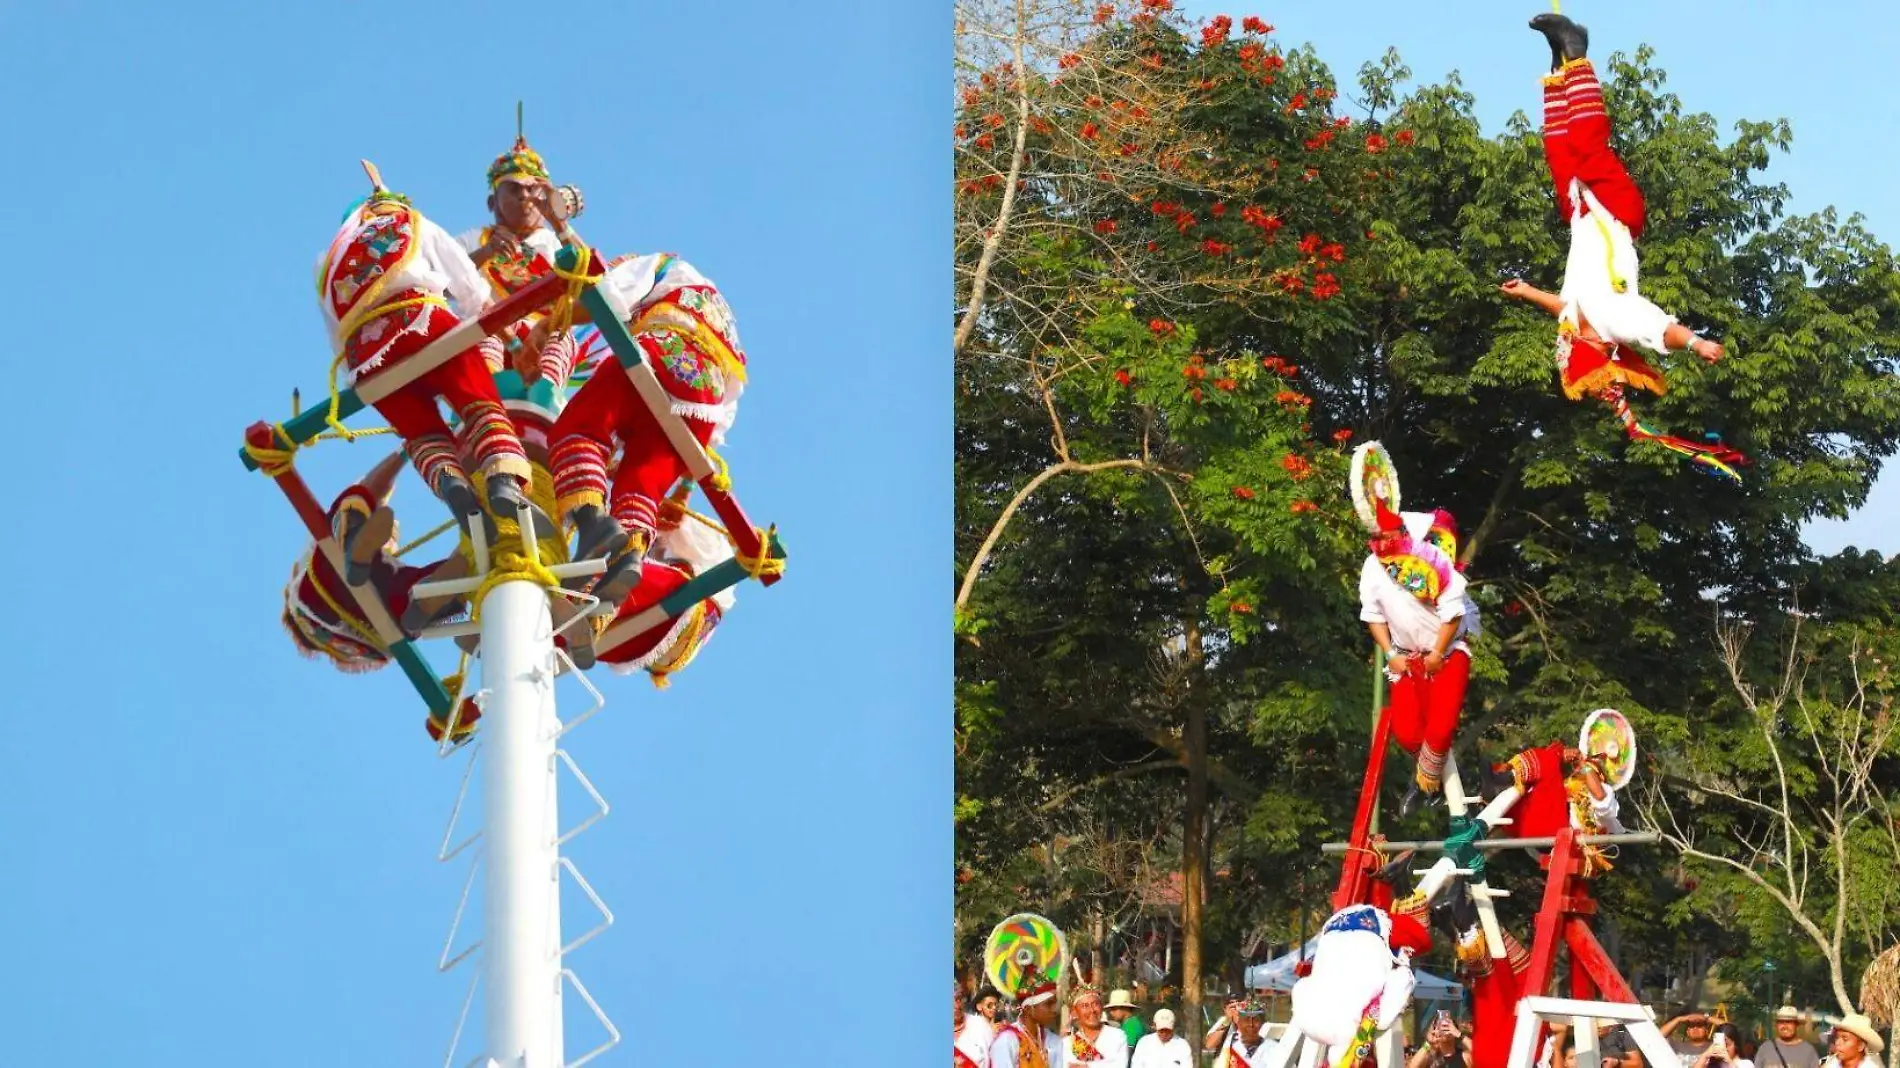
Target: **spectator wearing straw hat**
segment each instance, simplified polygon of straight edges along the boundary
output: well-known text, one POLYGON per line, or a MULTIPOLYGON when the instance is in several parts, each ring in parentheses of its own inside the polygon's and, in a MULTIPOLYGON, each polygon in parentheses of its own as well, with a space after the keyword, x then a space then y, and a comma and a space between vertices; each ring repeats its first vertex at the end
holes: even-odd
POLYGON ((1868 1017, 1859 1013, 1853 1013, 1840 1020, 1835 1026, 1830 1039, 1830 1055, 1823 1063, 1826 1068, 1880 1068, 1879 1054, 1884 1050, 1884 1042, 1868 1017))
POLYGON ((1139 1014, 1139 1008, 1132 998, 1131 991, 1124 989, 1117 989, 1112 991, 1105 1007, 1109 1020, 1122 1029, 1126 1037, 1128 1048, 1132 1051, 1146 1032, 1146 1027, 1139 1014))
POLYGON ((1812 1044, 1798 1036, 1803 1014, 1793 1005, 1784 1005, 1776 1011, 1773 1021, 1773 1039, 1762 1044, 1754 1058, 1758 1068, 1819 1068, 1821 1056, 1812 1044))

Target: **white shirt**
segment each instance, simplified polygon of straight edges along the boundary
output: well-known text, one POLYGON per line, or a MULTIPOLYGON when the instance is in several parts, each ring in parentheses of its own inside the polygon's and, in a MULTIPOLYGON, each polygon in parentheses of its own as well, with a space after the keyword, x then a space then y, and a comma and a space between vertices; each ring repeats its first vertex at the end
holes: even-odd
POLYGON ((1244 1052, 1239 1034, 1236 1030, 1228 1037, 1215 1064, 1216 1068, 1237 1068, 1241 1061, 1234 1059, 1242 1056, 1251 1068, 1264 1068, 1276 1046, 1276 1041, 1263 1034, 1259 1037, 1259 1044, 1250 1056, 1244 1052))
POLYGON ((1176 1034, 1163 1043, 1158 1033, 1151 1033, 1143 1036, 1134 1049, 1131 1068, 1195 1068, 1194 1052, 1186 1039, 1176 1034))
POLYGON ((1101 1060, 1084 1061, 1076 1059, 1070 1051, 1071 1039, 1063 1039, 1064 1056, 1063 1065, 1092 1068, 1126 1068, 1130 1054, 1125 1033, 1117 1025, 1105 1022, 1102 1029, 1091 1043, 1102 1056, 1101 1060))
POLYGON ((966 1014, 962 1025, 955 1037, 954 1048, 962 1052, 980 1068, 988 1068, 988 1052, 994 1037, 994 1028, 987 1019, 979 1014, 966 1014))
MULTIPOLYGON (((988 1068, 1020 1068, 1020 1044, 1022 1040, 1022 1031, 1006 1028, 999 1028, 989 1051, 988 1068)), ((1058 1065, 1062 1063, 1062 1037, 1052 1028, 1043 1032, 1045 1053, 1048 1065, 1058 1065)))
POLYGON ((1575 324, 1578 310, 1602 338, 1620 343, 1641 346, 1657 352, 1667 352, 1662 333, 1677 320, 1638 293, 1639 264, 1637 253, 1627 228, 1613 217, 1580 182, 1573 182, 1572 199, 1580 211, 1571 221, 1572 233, 1561 296, 1565 306, 1560 318, 1575 324), (1620 292, 1615 289, 1614 280, 1621 280, 1626 287, 1620 292))
POLYGON ((1368 554, 1360 578, 1361 622, 1387 624, 1395 649, 1422 654, 1435 649, 1439 628, 1445 622, 1460 621, 1459 638, 1450 649, 1468 651, 1462 636, 1470 631, 1470 618, 1467 613, 1467 582, 1464 575, 1454 569, 1437 599, 1436 606, 1427 603, 1403 589, 1388 575, 1378 557, 1368 554))
MULTIPOLYGON (((457 317, 465 320, 477 315, 491 304, 491 288, 462 247, 439 226, 419 212, 415 212, 415 253, 398 273, 390 277, 381 292, 392 294, 408 289, 416 289, 446 297, 457 317)), ((340 351, 346 339, 337 335, 339 324, 330 295, 330 279, 326 273, 322 278, 323 289, 319 303, 334 347, 340 351)), ((366 219, 360 210, 341 229, 330 247, 340 254, 366 219)), ((331 252, 327 249, 319 261, 320 272, 331 252)))

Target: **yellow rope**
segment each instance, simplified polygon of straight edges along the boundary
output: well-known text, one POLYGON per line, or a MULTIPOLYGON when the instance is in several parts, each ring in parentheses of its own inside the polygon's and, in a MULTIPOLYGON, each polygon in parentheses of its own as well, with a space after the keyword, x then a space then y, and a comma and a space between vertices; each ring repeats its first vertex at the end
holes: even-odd
POLYGON ((1611 232, 1602 215, 1595 207, 1589 207, 1589 211, 1593 220, 1599 231, 1605 245, 1606 269, 1612 287, 1615 292, 1622 293, 1627 290, 1627 282, 1616 273, 1614 262, 1614 247, 1611 232))
MULTIPOLYGON (((547 564, 567 561, 566 537, 558 531, 554 536, 538 539, 536 547, 540 562, 531 561, 522 547, 520 524, 515 516, 495 516, 497 539, 490 547, 491 567, 476 590, 469 595, 471 622, 479 622, 482 599, 496 586, 505 581, 520 579, 533 580, 545 588, 559 587, 562 583, 548 568, 547 564)), ((530 499, 546 514, 553 515, 554 494, 552 476, 538 464, 532 468, 533 477, 528 488, 530 499)), ((465 534, 460 541, 459 552, 472 563, 473 555, 472 545, 465 534)), ((473 477, 478 493, 486 493, 486 477, 476 472, 473 477)))
POLYGON ((704 451, 716 469, 712 479, 712 487, 721 492, 729 492, 731 488, 731 482, 728 464, 718 453, 709 446, 704 451))
POLYGON ((457 519, 451 518, 421 535, 414 540, 398 548, 393 555, 397 557, 401 557, 410 551, 422 545, 450 529, 458 525, 457 519))
POLYGON ((382 640, 368 624, 335 600, 316 577, 312 560, 313 571, 309 577, 311 585, 328 608, 341 620, 365 639, 371 647, 387 655, 387 648, 382 640))

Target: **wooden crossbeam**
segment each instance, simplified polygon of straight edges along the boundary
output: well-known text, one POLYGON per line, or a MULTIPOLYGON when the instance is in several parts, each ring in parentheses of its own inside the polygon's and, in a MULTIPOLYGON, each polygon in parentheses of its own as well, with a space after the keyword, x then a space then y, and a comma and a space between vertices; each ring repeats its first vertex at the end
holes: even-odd
MULTIPOLYGON (((735 585, 748 577, 745 568, 735 560, 727 560, 701 574, 695 576, 668 597, 632 617, 611 625, 596 641, 596 655, 607 653, 637 636, 684 614, 699 602, 735 585)), ((773 559, 784 559, 783 549, 774 535, 767 550, 773 559)))
MULTIPOLYGON (((419 351, 387 366, 354 388, 339 391, 337 418, 343 421, 439 367, 463 351, 480 343, 484 338, 553 302, 565 288, 565 281, 550 274, 487 309, 477 317, 461 323, 419 351)), ((328 427, 329 408, 326 391, 325 401, 288 419, 282 426, 290 444, 300 446, 316 438, 328 427)), ((256 470, 259 466, 246 450, 240 449, 239 458, 247 469, 256 470)))

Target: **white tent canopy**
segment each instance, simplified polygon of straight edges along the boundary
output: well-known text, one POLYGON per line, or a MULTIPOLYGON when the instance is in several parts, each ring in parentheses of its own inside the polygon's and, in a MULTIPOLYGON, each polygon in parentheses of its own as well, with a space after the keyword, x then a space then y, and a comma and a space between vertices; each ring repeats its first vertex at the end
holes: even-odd
MULTIPOLYGON (((1302 959, 1310 959, 1316 954, 1317 936, 1301 948, 1296 948, 1267 962, 1247 967, 1244 977, 1245 986, 1251 990, 1264 990, 1276 992, 1290 992, 1296 980, 1295 968, 1302 959)), ((1416 986, 1413 997, 1416 1002, 1456 1002, 1463 998, 1463 989, 1460 984, 1415 968, 1416 986)))

